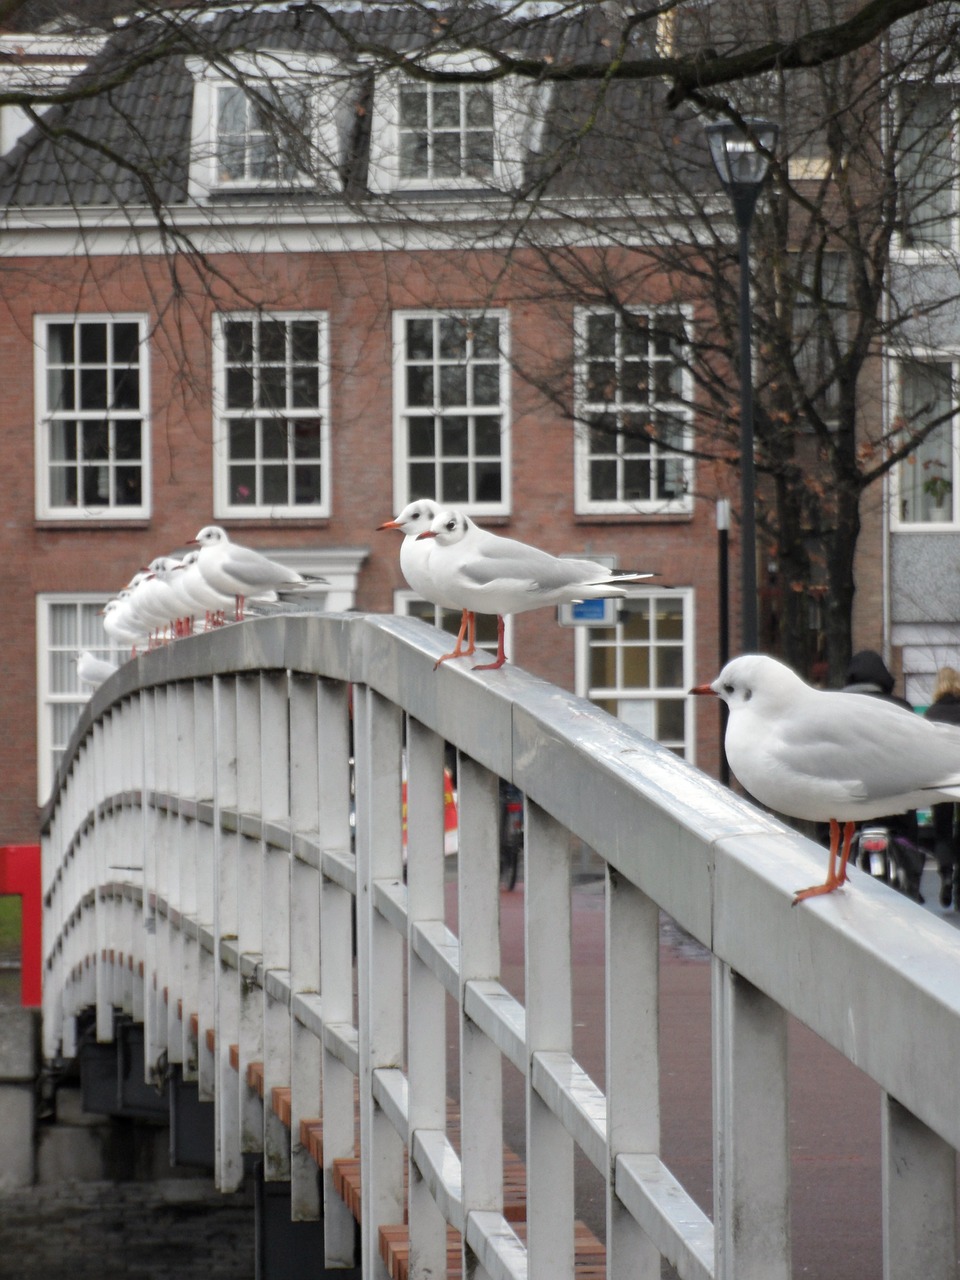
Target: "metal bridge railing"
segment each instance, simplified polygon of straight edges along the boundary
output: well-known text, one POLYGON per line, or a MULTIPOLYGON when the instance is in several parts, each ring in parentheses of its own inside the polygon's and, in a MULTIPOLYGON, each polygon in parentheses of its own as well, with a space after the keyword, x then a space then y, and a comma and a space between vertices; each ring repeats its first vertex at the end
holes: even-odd
POLYGON ((411 1276, 446 1275, 448 1226, 461 1233, 466 1275, 554 1280, 575 1274, 574 1155, 578 1150, 606 1180, 606 1276, 659 1277, 661 1255, 683 1276, 773 1280, 790 1275, 790 1156, 787 1126, 786 1018, 794 1014, 882 1086, 885 1276, 953 1277, 956 1267, 956 1151, 960 1143, 960 946, 948 926, 866 878, 831 898, 792 909, 792 890, 810 880, 813 846, 650 741, 583 701, 514 669, 477 675, 452 663, 433 671, 443 638, 419 622, 384 616, 295 615, 248 622, 155 651, 124 666, 86 707, 43 818, 44 1052, 51 1059, 75 1053, 77 1015, 95 1005, 99 1039, 111 1039, 117 1009, 144 1023, 147 1073, 174 1062, 215 1105, 217 1185, 237 1188, 246 1151, 262 1151, 267 1179, 290 1180, 295 1218, 323 1217, 328 1266, 354 1264, 354 1222, 333 1184, 336 1162, 353 1157, 358 1109, 363 1276, 385 1276, 379 1228, 409 1220, 411 1276), (660 1160, 659 1134, 658 971, 660 910, 713 952, 714 1214, 708 1218, 660 1160), (587 844, 605 864, 605 1081, 592 1081, 573 1055, 570 836, 587 844), (524 1003, 504 986, 499 938, 498 779, 525 793, 524 1003), (505 1218, 503 1062, 525 1081, 526 1232, 505 1218), (448 922, 442 770, 448 746, 456 748, 459 819, 456 932, 448 922), (301 1137, 300 1120, 322 1115, 322 1179, 301 1137), (289 1089, 289 1124, 262 1101, 289 1089), (447 1094, 459 1095, 459 1131, 448 1122, 447 1094), (448 1038, 454 1040, 460 1080, 448 1078, 448 1038))

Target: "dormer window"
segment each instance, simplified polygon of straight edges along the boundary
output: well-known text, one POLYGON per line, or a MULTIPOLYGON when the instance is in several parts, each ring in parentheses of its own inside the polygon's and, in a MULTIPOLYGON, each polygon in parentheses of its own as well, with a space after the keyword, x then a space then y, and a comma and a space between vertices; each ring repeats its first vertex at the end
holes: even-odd
POLYGON ((399 172, 402 180, 421 180, 429 183, 472 177, 489 183, 494 172, 494 110, 492 88, 485 84, 431 84, 409 83, 401 87, 399 97, 399 172))
POLYGON ((187 62, 195 79, 190 184, 191 194, 200 201, 218 192, 311 188, 322 193, 342 191, 342 163, 348 148, 359 88, 355 70, 351 73, 331 58, 280 50, 233 57, 227 70, 192 59, 187 62))
POLYGON ((368 184, 373 192, 457 190, 514 190, 521 185, 527 156, 538 149, 549 88, 512 77, 479 80, 468 77, 494 69, 494 62, 487 56, 462 51, 431 55, 423 62, 423 70, 464 77, 463 81, 422 79, 396 70, 376 76, 372 116, 368 184))

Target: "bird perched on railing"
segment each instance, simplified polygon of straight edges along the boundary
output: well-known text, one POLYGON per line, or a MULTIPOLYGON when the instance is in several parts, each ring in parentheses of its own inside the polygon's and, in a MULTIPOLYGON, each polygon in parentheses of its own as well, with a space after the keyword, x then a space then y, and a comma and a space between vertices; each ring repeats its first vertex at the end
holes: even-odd
POLYGON ((718 695, 730 708, 724 743, 727 759, 738 780, 757 801, 789 817, 830 823, 831 842, 826 882, 797 892, 794 903, 835 890, 847 880, 846 867, 857 821, 923 807, 940 800, 960 799, 960 730, 953 726, 929 721, 900 706, 865 694, 819 690, 811 687, 783 663, 764 655, 743 655, 728 662, 714 682, 694 687, 691 693, 718 695), (840 822, 845 823, 841 849, 840 822))
MULTIPOLYGON (((533 546, 480 529, 468 516, 448 508, 436 514, 430 528, 419 537, 436 541, 424 568, 437 592, 467 612, 472 647, 476 612, 497 615, 498 649, 495 661, 474 667, 478 670, 497 669, 505 662, 503 616, 561 604, 626 595, 625 586, 651 578, 653 573, 618 573, 597 562, 586 559, 560 558, 533 546)), ((447 659, 461 656, 456 650, 439 658, 437 665, 447 659)))
POLYGON ((433 520, 442 508, 433 499, 418 499, 405 507, 395 518, 379 525, 377 530, 398 529, 405 535, 400 550, 400 565, 402 574, 412 590, 429 602, 451 610, 461 609, 461 621, 454 650, 448 657, 471 656, 475 651, 475 636, 471 634, 469 647, 463 650, 463 642, 467 632, 469 614, 460 604, 440 592, 429 571, 428 562, 434 544, 419 537, 430 528, 433 520))
POLYGON ((117 668, 114 664, 106 660, 99 658, 88 650, 84 650, 77 654, 76 661, 78 678, 85 684, 97 687, 116 672, 117 668))
POLYGON ((278 593, 307 590, 326 583, 326 579, 318 577, 307 577, 278 563, 254 549, 232 542, 224 529, 218 526, 204 526, 192 541, 201 547, 197 563, 206 582, 217 591, 235 598, 237 621, 242 620, 245 600, 250 599, 275 599, 278 593))

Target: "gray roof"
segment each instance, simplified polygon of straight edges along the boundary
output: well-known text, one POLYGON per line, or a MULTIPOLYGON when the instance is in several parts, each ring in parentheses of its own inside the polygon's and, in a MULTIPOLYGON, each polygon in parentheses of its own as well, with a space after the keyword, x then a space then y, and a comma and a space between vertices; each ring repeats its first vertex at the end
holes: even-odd
MULTIPOLYGON (((411 51, 435 42, 440 31, 452 47, 493 47, 536 60, 548 56, 554 68, 606 56, 612 32, 601 6, 579 17, 508 23, 498 11, 467 6, 450 14, 387 3, 316 9, 307 5, 252 13, 223 12, 192 27, 173 28, 157 20, 137 21, 120 30, 76 83, 91 87, 91 95, 47 113, 43 126, 26 135, 0 164, 0 201, 7 207, 173 206, 186 202, 194 80, 187 66, 188 56, 210 59, 216 52, 292 49, 310 53, 327 52, 358 67, 358 94, 369 89, 369 51, 411 51), (112 74, 134 61, 144 63, 134 75, 112 74)), ((659 81, 613 82, 606 91, 599 123, 573 147, 558 145, 572 136, 595 105, 596 83, 554 81, 551 111, 538 156, 527 157, 527 182, 536 182, 549 173, 549 188, 557 192, 630 190, 633 166, 650 166, 653 146, 663 150, 666 87, 659 81)), ((347 197, 361 197, 366 191, 366 155, 369 114, 358 110, 349 172, 344 175, 347 197)), ((673 139, 690 124, 673 114, 667 132, 673 139)), ((303 199, 303 192, 273 193, 271 199, 303 199)))

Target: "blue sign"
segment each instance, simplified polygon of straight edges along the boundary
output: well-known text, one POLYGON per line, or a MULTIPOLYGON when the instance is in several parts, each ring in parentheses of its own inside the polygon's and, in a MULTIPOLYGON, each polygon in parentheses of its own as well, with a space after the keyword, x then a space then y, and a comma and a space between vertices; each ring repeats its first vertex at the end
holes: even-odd
POLYGON ((602 599, 590 599, 571 605, 571 615, 574 620, 580 622, 604 622, 606 615, 606 601, 602 599))

